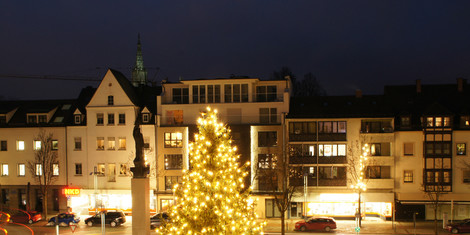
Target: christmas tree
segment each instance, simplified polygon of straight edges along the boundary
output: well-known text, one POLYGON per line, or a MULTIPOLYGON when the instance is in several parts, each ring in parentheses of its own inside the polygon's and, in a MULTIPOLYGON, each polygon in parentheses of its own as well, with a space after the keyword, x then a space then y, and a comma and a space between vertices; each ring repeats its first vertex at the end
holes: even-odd
POLYGON ((195 134, 195 141, 189 145, 189 151, 190 169, 184 172, 182 183, 174 186, 175 200, 175 205, 169 209, 171 221, 160 228, 157 231, 163 234, 263 234, 262 229, 264 223, 258 222, 252 204, 249 200, 250 190, 244 186, 244 178, 247 174, 246 166, 240 167, 239 157, 236 153, 236 147, 232 147, 230 129, 223 124, 218 122, 217 110, 212 110, 208 107, 206 113, 201 113, 202 117, 198 119, 199 134, 195 134))

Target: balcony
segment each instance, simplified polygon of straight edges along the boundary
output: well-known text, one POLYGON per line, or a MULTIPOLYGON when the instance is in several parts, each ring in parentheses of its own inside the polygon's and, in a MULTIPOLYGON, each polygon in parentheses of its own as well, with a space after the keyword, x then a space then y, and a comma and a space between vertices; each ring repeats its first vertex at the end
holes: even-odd
POLYGON ((346 178, 342 179, 341 178, 339 179, 319 179, 319 186, 347 186, 347 182, 346 178))
MULTIPOLYGON (((304 186, 304 178, 289 178, 289 185, 292 186, 304 186)), ((317 178, 315 177, 308 177, 307 182, 308 186, 317 186, 317 178)))
POLYGON ((370 189, 390 189, 394 188, 394 180, 392 179, 369 179, 367 183, 367 188, 370 189))
POLYGON ((318 164, 343 164, 347 163, 347 161, 346 156, 324 157, 326 156, 315 157, 317 156, 293 156, 289 157, 289 164, 318 164), (317 163, 317 159, 318 157, 318 162, 317 163))

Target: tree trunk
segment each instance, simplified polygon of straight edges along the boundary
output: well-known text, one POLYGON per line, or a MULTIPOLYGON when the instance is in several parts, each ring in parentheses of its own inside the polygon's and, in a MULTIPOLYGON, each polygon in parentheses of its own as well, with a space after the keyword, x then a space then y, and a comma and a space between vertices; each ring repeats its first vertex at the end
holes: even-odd
POLYGON ((436 204, 434 208, 434 234, 437 235, 438 235, 438 228, 437 219, 437 215, 438 205, 436 204))
POLYGON ((284 235, 285 233, 285 213, 281 213, 281 234, 284 235))
POLYGON ((361 190, 359 190, 358 205, 358 227, 361 227, 362 225, 362 219, 361 204, 361 190))
POLYGON ((47 204, 48 193, 46 188, 43 194, 43 198, 42 202, 43 206, 43 215, 44 213, 43 219, 44 217, 46 221, 47 219, 48 207, 47 209, 48 203, 47 204))

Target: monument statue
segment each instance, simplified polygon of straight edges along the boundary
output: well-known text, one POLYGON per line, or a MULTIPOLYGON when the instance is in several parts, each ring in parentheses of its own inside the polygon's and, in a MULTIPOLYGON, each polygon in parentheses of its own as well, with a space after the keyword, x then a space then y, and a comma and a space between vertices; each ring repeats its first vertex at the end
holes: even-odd
POLYGON ((146 166, 145 161, 143 149, 144 149, 144 143, 143 136, 140 129, 141 117, 140 113, 136 118, 136 119, 133 131, 133 135, 135 142, 135 152, 134 167, 130 168, 133 173, 133 178, 147 178, 149 170, 149 166, 146 166))

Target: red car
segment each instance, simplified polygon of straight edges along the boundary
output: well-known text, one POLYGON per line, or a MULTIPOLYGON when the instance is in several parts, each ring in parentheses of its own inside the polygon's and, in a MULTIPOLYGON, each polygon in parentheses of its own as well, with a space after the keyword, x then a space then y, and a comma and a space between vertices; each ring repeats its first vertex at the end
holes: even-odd
POLYGON ((310 218, 306 219, 308 220, 304 220, 296 222, 294 231, 298 231, 317 230, 323 230, 327 232, 331 231, 331 229, 336 229, 336 223, 334 219, 332 218, 325 217, 319 218, 310 218))
POLYGON ((36 222, 42 219, 42 218, 41 214, 36 212, 37 211, 30 211, 18 210, 15 214, 11 215, 10 214, 9 222, 12 223, 27 223, 31 224, 34 222, 36 222))
POLYGON ((452 233, 455 234, 462 232, 470 232, 470 220, 468 219, 467 219, 463 221, 464 222, 448 224, 447 226, 447 230, 452 233))

